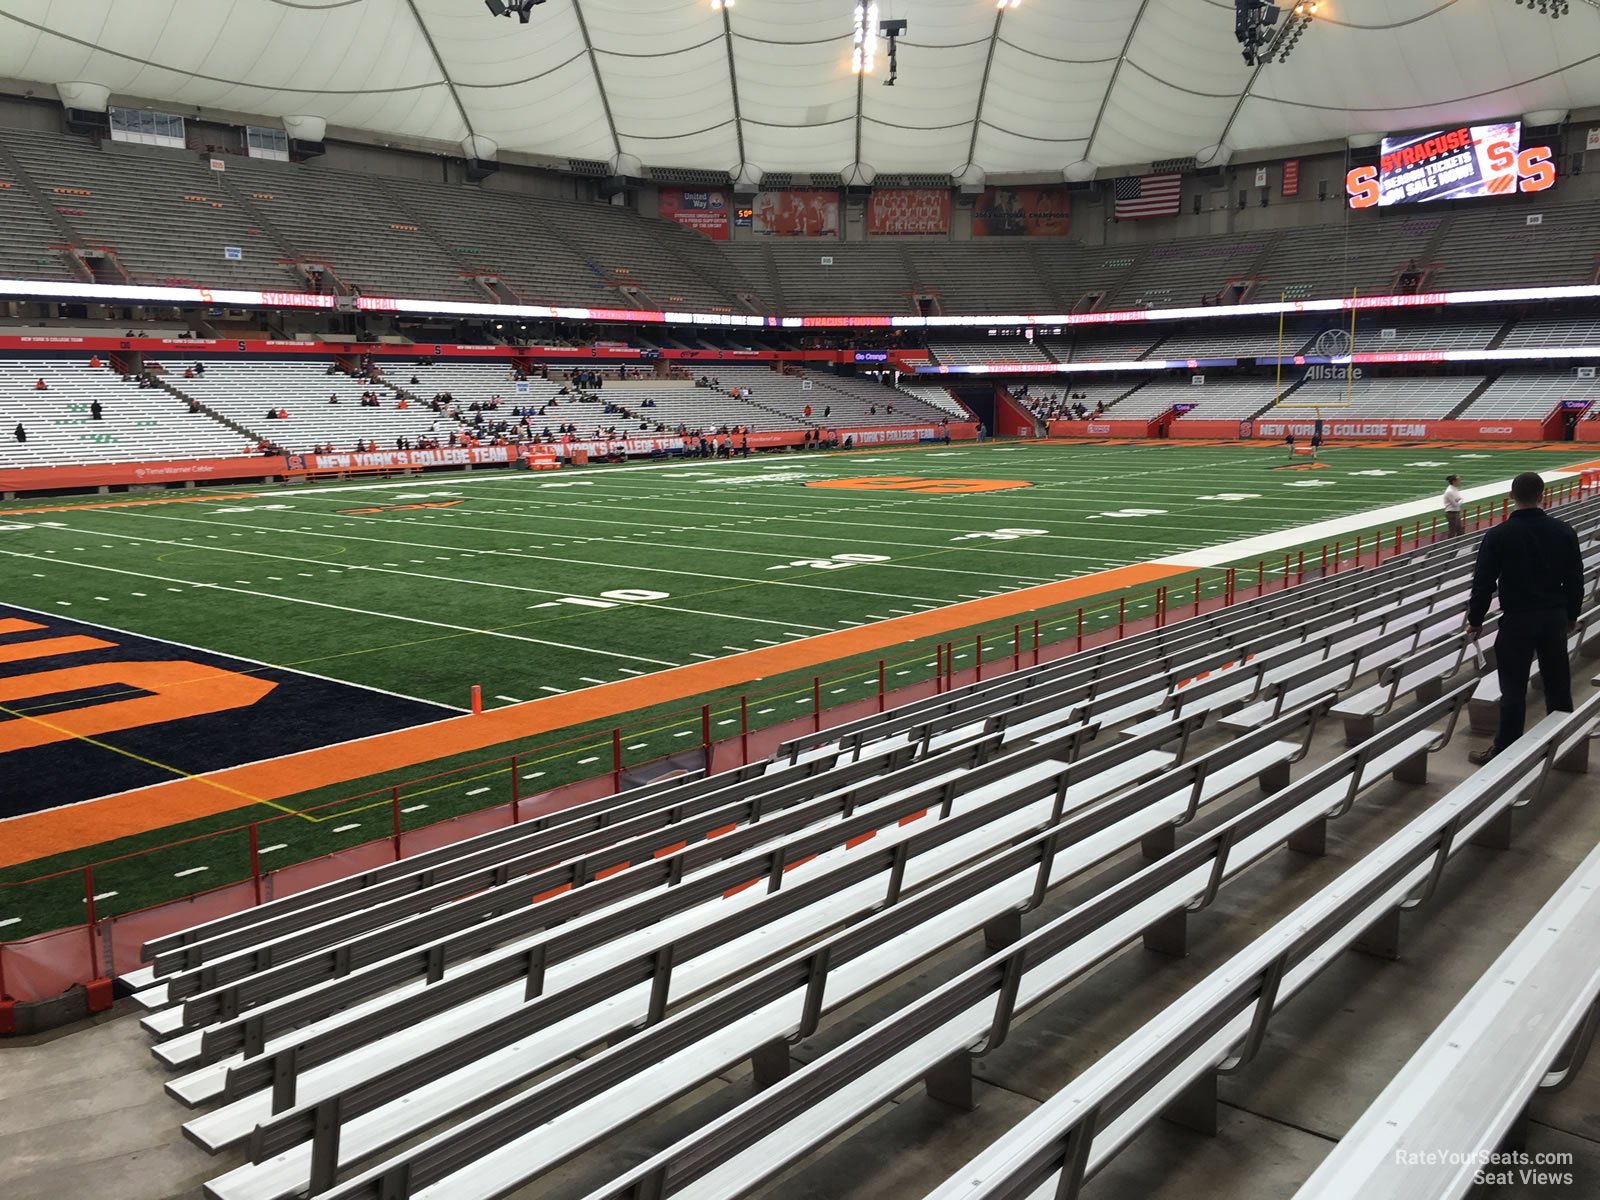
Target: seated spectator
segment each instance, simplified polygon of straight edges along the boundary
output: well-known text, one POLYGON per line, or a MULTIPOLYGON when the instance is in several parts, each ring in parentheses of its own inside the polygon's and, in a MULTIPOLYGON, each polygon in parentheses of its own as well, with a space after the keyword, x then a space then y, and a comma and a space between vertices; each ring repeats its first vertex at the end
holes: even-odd
POLYGON ((206 368, 204 363, 198 361, 194 363, 192 368, 197 376, 202 376, 205 374, 206 368))
POLYGON ((35 391, 43 391, 48 390, 48 386, 46 382, 43 378, 39 378, 36 382, 35 387, 35 391))
POLYGON ((192 414, 197 414, 201 412, 201 405, 191 397, 188 401, 188 411, 192 414))
POLYGON ((90 409, 91 419, 96 421, 103 420, 103 407, 100 400, 94 399, 91 403, 90 409))
POLYGON ((192 367, 185 370, 184 378, 189 379, 193 379, 195 376, 195 372, 192 367))
POLYGON ((335 394, 331 394, 328 401, 329 404, 336 405, 340 403, 339 397, 335 394))
POLYGON ((406 398, 401 397, 395 407, 400 410, 405 410, 409 408, 409 404, 406 398))
POLYGON ((283 420, 289 418, 286 409, 280 408, 277 411, 277 419, 283 420))
POLYGON ((278 418, 277 410, 270 408, 266 411, 265 418, 269 420, 274 420, 278 418))
POLYGON ((13 435, 14 439, 19 443, 25 443, 27 440, 27 434, 23 424, 18 423, 14 430, 13 435))
POLYGON ((97 355, 91 357, 88 364, 91 369, 98 369, 102 364, 97 355))

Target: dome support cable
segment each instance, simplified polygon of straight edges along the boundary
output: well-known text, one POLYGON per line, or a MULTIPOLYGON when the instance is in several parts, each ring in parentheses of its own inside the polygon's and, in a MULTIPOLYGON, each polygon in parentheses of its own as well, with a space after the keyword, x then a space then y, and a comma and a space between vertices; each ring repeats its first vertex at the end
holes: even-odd
POLYGON ((1123 64, 1126 59, 1150 0, 1142 0, 1131 24, 1120 55, 1105 88, 1088 141, 1081 158, 1087 159, 1091 157, 1095 141, 1123 64))
POLYGON ((600 70, 594 46, 586 23, 581 0, 572 0, 572 6, 589 60, 601 106, 615 152, 619 157, 623 151, 606 88, 600 70))
POLYGON ((421 36, 426 44, 461 119, 467 137, 475 139, 476 135, 470 118, 453 80, 446 67, 428 28, 416 6, 415 0, 407 0, 407 7, 411 14, 421 36))
POLYGON ((964 166, 975 162, 976 146, 982 121, 983 110, 997 46, 1006 13, 1006 9, 1000 9, 996 12, 994 25, 989 40, 984 68, 976 101, 968 149, 964 166))

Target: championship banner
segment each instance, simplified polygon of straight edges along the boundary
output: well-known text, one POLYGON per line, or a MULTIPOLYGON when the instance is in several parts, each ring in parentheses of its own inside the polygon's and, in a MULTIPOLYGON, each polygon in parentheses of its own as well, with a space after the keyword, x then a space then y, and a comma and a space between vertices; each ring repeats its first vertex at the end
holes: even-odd
POLYGON ((514 447, 444 447, 428 450, 400 450, 322 454, 291 454, 284 458, 284 469, 290 473, 315 473, 360 470, 501 464, 515 461, 514 447))
POLYGON ((1586 134, 1585 151, 1600 149, 1600 127, 1595 127, 1587 130, 1586 134))
POLYGON ((1260 187, 1264 187, 1268 186, 1268 169, 1264 166, 1256 167, 1255 176, 1255 186, 1260 187))
POLYGON ((1298 194, 1299 186, 1300 160, 1296 159, 1284 160, 1282 168, 1281 193, 1283 197, 1293 197, 1298 194))
POLYGON ((872 192, 867 207, 867 233, 872 236, 948 235, 950 229, 951 200, 949 191, 944 189, 894 189, 872 192))
POLYGON ((756 234, 780 237, 838 237, 840 229, 840 201, 837 191, 813 190, 758 192, 753 205, 752 228, 756 234))
POLYGON ((728 241, 730 202, 727 190, 690 189, 679 187, 661 187, 658 193, 658 214, 664 219, 670 220, 716 241, 728 241))
POLYGON ((1069 231, 1070 194, 1063 185, 1043 185, 1033 187, 987 188, 981 193, 973 215, 972 232, 973 237, 1046 236, 1065 237, 1069 231))

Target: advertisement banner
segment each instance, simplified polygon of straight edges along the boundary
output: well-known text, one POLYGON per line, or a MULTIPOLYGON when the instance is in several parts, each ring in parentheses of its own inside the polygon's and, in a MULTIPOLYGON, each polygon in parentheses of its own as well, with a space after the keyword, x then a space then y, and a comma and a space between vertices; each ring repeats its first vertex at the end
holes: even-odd
MULTIPOLYGON (((1441 438, 1451 440, 1540 441, 1544 435, 1543 422, 1538 420, 1342 420, 1325 418, 1323 424, 1324 437, 1384 440, 1441 438)), ((1292 434, 1298 438, 1311 436, 1315 428, 1315 417, 1309 415, 1303 418, 1254 421, 1254 433, 1257 438, 1280 440, 1292 434)))
POLYGON ((1140 438, 1153 436, 1160 422, 1159 418, 1143 419, 1097 419, 1086 421, 1070 420, 1059 420, 1048 422, 1047 433, 1049 437, 1140 438))
POLYGON ((753 206, 752 229, 756 234, 780 237, 838 237, 840 229, 840 200, 837 191, 813 190, 758 192, 753 206))
POLYGON ((0 492, 198 481, 262 479, 281 475, 282 459, 276 456, 241 456, 237 458, 217 458, 144 462, 108 463, 96 465, 0 469, 0 492))
POLYGON ((661 187, 658 193, 658 213, 664 219, 670 220, 716 241, 728 241, 730 201, 727 190, 709 189, 691 189, 679 187, 661 187))
POLYGON ((533 457, 556 453, 566 458, 581 450, 592 458, 618 453, 634 456, 644 456, 660 452, 683 451, 687 439, 679 436, 658 437, 602 438, 598 439, 564 438, 557 442, 534 444, 523 448, 524 457, 533 457))
POLYGON ((986 188, 980 196, 974 212, 972 231, 974 237, 1031 236, 1066 236, 1069 230, 1070 194, 1063 185, 1043 185, 1030 187, 986 188))
POLYGON ((949 191, 942 189, 894 189, 873 192, 869 198, 867 209, 867 233, 871 236, 947 235, 950 230, 951 200, 949 191))
POLYGON ((1299 187, 1300 159, 1289 159, 1284 161, 1282 168, 1281 187, 1281 195, 1286 198, 1298 196, 1299 187))
POLYGON ((515 460, 516 450, 508 446, 491 447, 444 447, 428 450, 397 450, 324 454, 294 454, 286 456, 284 462, 285 470, 291 473, 311 473, 498 464, 510 463, 515 460))
POLYGON ((1521 122, 1508 122, 1437 130, 1382 139, 1378 166, 1363 165, 1346 172, 1346 188, 1351 208, 1386 207, 1403 204, 1509 195, 1547 190, 1556 181, 1556 170, 1549 146, 1520 147, 1521 122))

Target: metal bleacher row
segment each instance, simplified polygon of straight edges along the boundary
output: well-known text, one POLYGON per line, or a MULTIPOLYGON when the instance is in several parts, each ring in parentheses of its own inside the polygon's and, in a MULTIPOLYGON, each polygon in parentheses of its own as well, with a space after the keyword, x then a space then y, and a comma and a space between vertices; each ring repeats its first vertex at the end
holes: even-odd
POLYGON ((692 380, 638 375, 586 393, 561 395, 571 372, 552 368, 549 378, 520 376, 508 360, 390 362, 378 382, 355 379, 319 359, 201 357, 148 365, 152 387, 85 359, 0 359, 0 423, 8 433, 0 448, 0 465, 22 467, 237 456, 266 441, 294 454, 327 444, 342 452, 373 441, 380 447, 471 433, 472 405, 500 404, 484 418, 491 424, 521 421, 512 410, 531 409, 529 434, 574 423, 582 436, 611 430, 623 438, 685 429, 693 434, 729 426, 755 431, 851 426, 886 426, 971 419, 943 387, 909 385, 902 389, 821 372, 779 373, 762 366, 718 366, 721 388, 697 388, 692 380), (449 394, 461 419, 430 405, 440 394, 449 394), (736 385, 752 389, 748 401, 727 394, 736 385), (378 406, 362 405, 362 392, 377 394, 378 406), (101 401, 102 418, 92 418, 91 402, 101 401), (20 424, 27 441, 12 435, 20 424))
MULTIPOLYGON (((1469 536, 1242 601, 1231 607, 790 740, 768 761, 709 776, 683 774, 446 846, 151 941, 134 983, 173 1099, 198 1111, 184 1125, 190 1141, 238 1162, 205 1185, 213 1199, 502 1197, 674 1111, 650 1153, 608 1154, 588 1198, 744 1197, 920 1081, 936 1099, 971 1107, 973 1062, 1001 1046, 1019 1022, 1130 946, 1181 954, 1188 925, 1254 864, 1288 850, 1320 856, 1328 829, 1377 791, 1421 785, 1482 681, 1460 625, 1477 539, 1469 536), (731 1108, 694 1115, 672 1102, 746 1061, 757 1090, 731 1108), (1314 735, 1330 716, 1344 719, 1348 744, 1327 749, 1314 735), (790 1048, 822 1033, 832 1045, 797 1062, 790 1048), (950 958, 946 950, 981 936, 985 952, 950 958), (1127 868, 1115 883, 1089 872, 1113 861, 1127 868), (849 1015, 875 995, 869 1019, 849 1015)), ((935 1196, 1066 1196, 1175 1099, 1197 1120, 1206 1081, 1247 1061, 1261 1048, 1268 1018, 1348 944, 1394 948, 1400 913, 1425 900, 1450 856, 1474 833, 1508 834, 1511 808, 1532 803, 1549 766, 1581 771, 1600 693, 1548 719, 1182 993, 1161 1014, 1072 1077, 935 1196)), ((1538 1071, 1592 1003, 1600 972, 1588 972, 1557 1011, 1539 995, 1516 1001, 1547 1033, 1519 1044, 1538 1071)), ((1587 629, 1600 602, 1600 500, 1567 507, 1586 552, 1587 629)), ((1497 1074, 1470 1078, 1486 1105, 1526 1099, 1497 1074)), ((1510 1054, 1480 1025, 1465 1052, 1510 1054)), ((1529 971, 1565 942, 1518 946, 1529 971)), ((1569 895, 1592 925, 1597 895, 1569 895)))
POLYGON ((943 313, 1067 312, 1088 301, 1102 308, 1190 306, 1231 286, 1249 288, 1253 297, 1390 293, 1411 254, 1428 245, 1427 287, 1460 289, 1487 283, 1590 283, 1594 273, 1592 205, 1547 205, 1534 225, 1520 208, 1370 222, 1343 216, 1340 224, 1096 248, 1061 239, 899 243, 826 239, 713 242, 676 225, 619 207, 519 194, 502 179, 455 186, 222 154, 223 171, 209 169, 217 153, 129 145, 46 131, 6 129, 0 140, 0 267, 20 277, 291 289, 464 299, 760 313, 916 313, 922 299, 933 298, 943 313), (1505 279, 1506 262, 1516 263, 1517 278, 1505 279))

